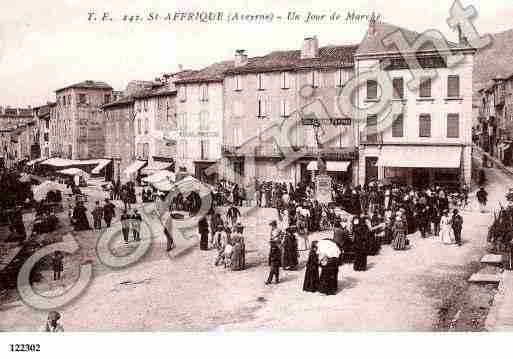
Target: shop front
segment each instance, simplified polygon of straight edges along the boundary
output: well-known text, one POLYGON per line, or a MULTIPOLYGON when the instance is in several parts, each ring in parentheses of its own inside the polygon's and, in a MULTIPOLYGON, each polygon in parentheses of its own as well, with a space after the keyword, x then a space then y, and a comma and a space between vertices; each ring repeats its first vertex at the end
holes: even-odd
POLYGON ((419 188, 424 188, 431 185, 438 185, 446 187, 459 187, 463 180, 462 175, 463 171, 462 164, 462 148, 458 146, 445 147, 433 146, 416 146, 406 147, 384 147, 381 151, 376 166, 378 168, 379 180, 386 184, 410 185, 419 188))

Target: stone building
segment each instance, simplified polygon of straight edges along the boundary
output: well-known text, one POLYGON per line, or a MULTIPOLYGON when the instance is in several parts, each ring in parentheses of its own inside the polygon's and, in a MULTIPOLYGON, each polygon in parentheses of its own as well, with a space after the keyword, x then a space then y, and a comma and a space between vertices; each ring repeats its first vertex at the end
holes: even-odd
POLYGON ((28 161, 33 157, 38 155, 37 151, 38 143, 38 132, 35 123, 34 112, 32 108, 7 108, 0 107, 0 121, 1 141, 0 156, 3 160, 3 165, 8 168, 12 167, 23 161, 28 161))
POLYGON ((50 111, 52 107, 55 107, 55 103, 48 102, 47 104, 35 109, 36 124, 38 128, 39 134, 40 158, 50 158, 51 154, 50 133, 50 111))
POLYGON ((198 71, 188 71, 174 81, 177 90, 176 109, 177 132, 176 143, 176 170, 182 168, 193 174, 198 178, 208 182, 214 182, 217 174, 206 175, 205 170, 221 159, 221 147, 223 139, 224 97, 223 81, 225 71, 233 67, 233 61, 224 61, 212 65, 198 71))
POLYGON ((432 183, 452 185, 469 184, 471 179, 472 83, 474 49, 469 47, 462 38, 459 44, 448 43, 444 50, 440 42, 432 38, 418 47, 407 47, 421 37, 418 33, 386 24, 376 24, 372 22, 355 56, 359 88, 355 90, 359 111, 355 114, 359 125, 359 184, 378 180, 422 186, 432 183), (385 37, 391 38, 393 34, 404 36, 408 40, 387 48, 383 45, 385 37), (457 66, 449 66, 461 54, 461 59, 457 66), (415 61, 418 67, 410 66, 415 61), (435 75, 427 75, 429 70, 435 75))
POLYGON ((100 111, 102 105, 112 102, 112 87, 104 82, 100 82, 88 80, 83 82, 67 86, 56 90, 56 106, 51 121, 51 126, 54 130, 49 133, 54 136, 51 141, 54 145, 55 151, 55 155, 66 158, 75 159, 103 158, 105 154, 105 134, 103 126, 103 117, 100 111))
POLYGON ((328 173, 341 182, 353 182, 352 172, 357 156, 351 113, 342 113, 339 108, 339 92, 354 75, 354 54, 358 45, 320 47, 317 37, 305 38, 300 50, 276 51, 261 57, 248 58, 243 50, 236 51, 233 69, 226 71, 224 99, 224 141, 223 154, 231 173, 235 172, 250 180, 255 178, 261 181, 280 181, 294 183, 311 179, 312 174, 317 173, 317 158, 321 158, 326 162, 328 173))
POLYGON ((156 171, 165 169, 170 170, 174 170, 174 160, 176 156, 176 141, 168 137, 175 133, 177 129, 176 118, 176 90, 172 81, 165 83, 161 83, 157 84, 150 90, 135 95, 135 113, 134 124, 136 156, 136 160, 147 162, 141 173, 143 175, 149 175, 156 171))

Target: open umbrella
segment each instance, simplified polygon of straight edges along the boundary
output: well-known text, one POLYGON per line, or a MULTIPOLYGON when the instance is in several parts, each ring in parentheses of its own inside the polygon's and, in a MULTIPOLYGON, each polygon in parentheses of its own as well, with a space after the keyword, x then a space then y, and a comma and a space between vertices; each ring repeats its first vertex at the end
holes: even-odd
POLYGON ((337 258, 340 256, 341 252, 339 248, 336 243, 328 239, 323 239, 325 240, 319 240, 317 244, 319 257, 337 258))
POLYGON ((41 201, 46 198, 47 194, 51 191, 55 191, 59 189, 58 185, 54 182, 49 181, 45 181, 39 185, 35 186, 33 190, 34 198, 37 201, 41 201))

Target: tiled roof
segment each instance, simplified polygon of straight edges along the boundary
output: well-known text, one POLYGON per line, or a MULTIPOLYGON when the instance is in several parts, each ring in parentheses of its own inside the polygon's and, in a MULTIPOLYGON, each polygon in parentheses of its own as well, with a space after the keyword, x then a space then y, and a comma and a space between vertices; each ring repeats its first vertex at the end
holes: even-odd
POLYGON ((135 100, 134 97, 135 96, 126 96, 121 98, 120 98, 117 100, 109 103, 102 106, 103 109, 115 107, 119 106, 123 106, 133 104, 135 100))
POLYGON ((150 90, 142 91, 141 92, 134 95, 134 98, 138 99, 155 97, 172 95, 176 94, 176 90, 164 85, 150 90))
MULTIPOLYGON (((421 34, 417 32, 406 29, 393 25, 385 23, 376 23, 375 26, 376 31, 374 35, 370 35, 368 30, 366 33, 356 53, 356 56, 377 54, 380 53, 395 53, 405 51, 411 51, 410 47, 403 48, 399 48, 394 44, 391 48, 384 45, 384 39, 397 31, 401 31, 407 42, 411 44, 415 42, 421 34)), ((420 50, 428 51, 436 49, 432 42, 441 41, 434 38, 427 37, 427 39, 431 39, 433 41, 428 41, 420 50)), ((466 47, 465 45, 448 42, 449 48, 453 49, 466 47)))
POLYGON ((513 73, 513 49, 513 29, 507 31, 495 34, 492 34, 493 41, 491 46, 478 50, 474 58, 473 86, 474 92, 484 89, 490 86, 491 82, 490 81, 496 78, 509 78, 513 73))
POLYGON ((301 50, 279 51, 275 51, 265 56, 250 58, 246 65, 230 69, 225 73, 232 74, 254 72, 264 72, 286 70, 295 70, 303 68, 343 67, 354 66, 354 55, 359 45, 347 45, 345 46, 326 46, 319 48, 319 57, 310 59, 301 59, 301 50))
POLYGON ((111 90, 113 89, 110 85, 105 82, 101 81, 95 81, 87 80, 82 82, 67 86, 59 89, 54 92, 59 92, 68 89, 72 88, 87 89, 100 89, 111 90))
POLYGON ((183 75, 174 82, 176 83, 186 83, 209 82, 218 82, 223 81, 224 77, 224 72, 234 67, 234 61, 225 61, 221 62, 215 63, 198 71, 194 71, 190 73, 183 75))

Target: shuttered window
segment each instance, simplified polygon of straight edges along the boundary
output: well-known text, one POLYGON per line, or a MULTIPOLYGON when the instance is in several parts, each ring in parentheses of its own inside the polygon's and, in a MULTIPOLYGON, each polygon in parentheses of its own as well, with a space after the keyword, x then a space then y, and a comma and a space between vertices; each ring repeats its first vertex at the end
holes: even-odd
POLYGON ((375 80, 367 80, 367 99, 377 99, 377 91, 378 93, 377 86, 377 81, 375 80))
POLYGON ((421 79, 420 88, 420 92, 419 94, 421 98, 430 98, 431 96, 431 78, 427 77, 421 79))
POLYGON ((284 89, 289 89, 290 87, 289 80, 290 82, 290 77, 288 72, 282 72, 281 77, 281 88, 284 89))
POLYGON ((447 91, 449 99, 450 98, 459 98, 460 96, 460 81, 459 76, 455 75, 450 75, 452 76, 448 76, 448 87, 447 91))
POLYGON ((280 113, 281 117, 288 117, 289 115, 289 108, 288 101, 286 100, 281 100, 281 106, 280 113))
POLYGON ((404 126, 403 115, 401 114, 397 115, 396 115, 392 125, 392 137, 403 137, 404 135, 404 126))
POLYGON ((423 114, 419 116, 419 137, 431 137, 431 116, 428 114, 423 114))
POLYGON ((459 136, 459 114, 448 114, 447 117, 447 137, 450 138, 458 138, 459 136))
POLYGON ((258 90, 264 90, 265 88, 265 75, 263 74, 257 74, 258 90))
POLYGON ((393 81, 393 92, 394 90, 393 97, 395 99, 403 99, 404 97, 404 83, 403 78, 394 78, 393 81))
POLYGON ((366 130, 366 136, 367 142, 369 142, 373 143, 377 142, 377 115, 370 115, 367 117, 366 130))

